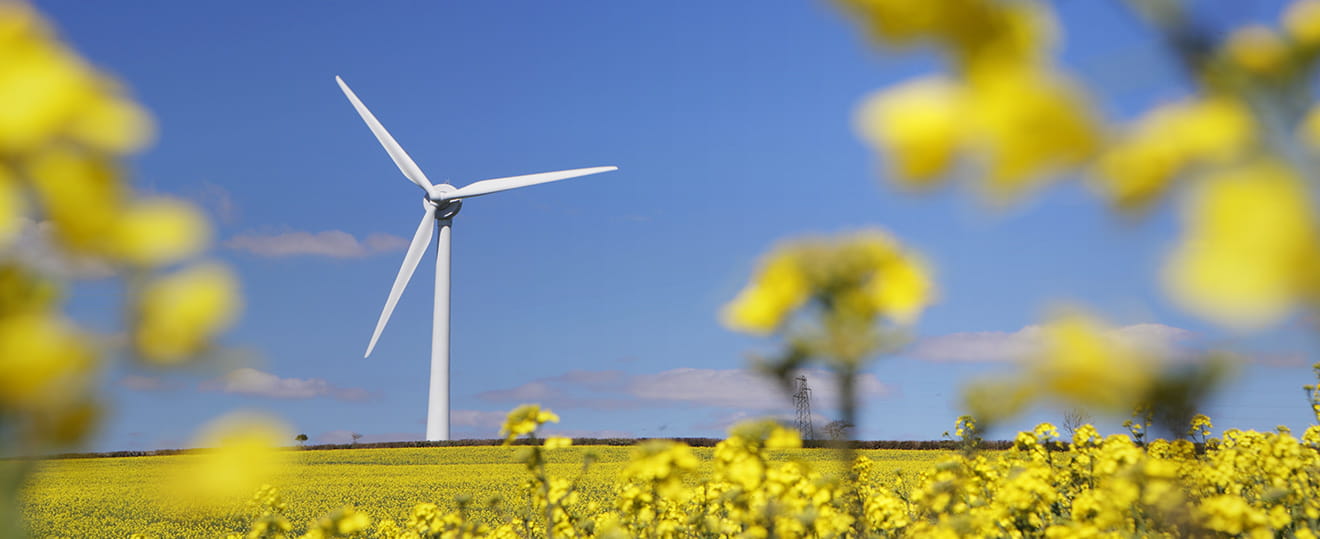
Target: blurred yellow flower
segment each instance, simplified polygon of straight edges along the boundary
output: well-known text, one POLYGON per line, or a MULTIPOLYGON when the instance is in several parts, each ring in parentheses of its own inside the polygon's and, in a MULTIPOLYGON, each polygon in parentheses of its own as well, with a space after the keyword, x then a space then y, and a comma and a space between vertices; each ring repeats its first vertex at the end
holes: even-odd
POLYGON ((22 225, 25 211, 23 196, 18 184, 18 180, 7 166, 0 164, 0 248, 8 245, 17 235, 22 225))
POLYGON ((227 268, 213 264, 202 264, 163 278, 147 286, 141 294, 137 312, 138 316, 134 341, 143 358, 156 363, 171 364, 180 362, 203 350, 213 336, 228 326, 236 316, 240 303, 236 280, 227 268))
POLYGON ((922 187, 931 185, 947 172, 964 140, 967 127, 965 100, 962 90, 956 83, 944 78, 932 77, 909 82, 879 92, 868 98, 857 114, 857 128, 861 136, 885 155, 894 178, 910 187, 922 187))
POLYGON ((1298 44, 1304 47, 1312 48, 1320 46, 1320 0, 1297 0, 1288 6, 1283 15, 1282 26, 1289 36, 1298 44))
POLYGON ((571 438, 556 436, 551 436, 546 438, 543 445, 545 449, 558 449, 571 447, 573 442, 571 438))
POLYGON ((90 389, 94 359, 84 339, 71 326, 50 314, 42 313, 22 313, 0 318, 0 407, 8 409, 39 409, 54 404, 78 399, 90 389))
POLYGON ((947 46, 961 63, 975 63, 988 57, 1019 62, 1029 62, 1053 44, 1055 31, 1052 17, 1041 3, 1028 1, 1008 2, 993 0, 949 0, 917 2, 906 0, 839 0, 844 7, 852 11, 873 36, 889 44, 900 46, 923 42, 933 42, 947 46))
POLYGON ((1298 127, 1298 136, 1309 148, 1313 152, 1320 152, 1320 104, 1313 104, 1306 114, 1304 118, 1300 123, 1298 127))
POLYGON ((63 135, 101 151, 123 153, 141 148, 150 137, 150 122, 145 112, 135 104, 117 96, 118 88, 57 41, 48 27, 25 2, 2 2, 0 6, 0 102, 24 104, 0 108, 0 151, 12 154, 27 153, 63 135))
POLYGON ((112 229, 122 205, 123 187, 113 161, 105 156, 82 153, 66 148, 42 151, 30 160, 27 168, 31 176, 32 184, 48 217, 55 226, 55 232, 65 247, 99 254, 105 250, 107 231, 112 229))
POLYGON ((1219 323, 1242 328, 1259 328, 1279 320, 1291 310, 1299 299, 1311 295, 1315 290, 1318 264, 1316 220, 1307 190, 1288 168, 1276 162, 1262 160, 1220 172, 1206 179, 1191 192, 1184 216, 1184 238, 1171 255, 1163 273, 1165 286, 1175 300, 1191 310, 1219 323))
POLYGON ((92 93, 94 81, 91 72, 83 63, 52 40, 46 27, 29 7, 20 2, 4 2, 0 7, 0 59, 0 102, 23 105, 0 108, 0 148, 7 153, 25 152, 53 138, 92 93))
POLYGON ((913 324, 924 309, 933 302, 936 294, 935 286, 930 276, 930 271, 922 261, 913 256, 896 255, 890 257, 882 263, 875 277, 871 279, 867 286, 873 301, 880 312, 885 313, 900 324, 913 324))
MULTIPOLYGON (((955 18, 960 12, 983 2, 979 0, 948 2, 913 2, 902 0, 839 0, 845 7, 853 10, 863 17, 863 21, 876 36, 893 44, 905 44, 922 39, 949 35, 955 26, 955 18)), ((977 13, 966 13, 970 17, 977 13)), ((975 28, 974 24, 967 27, 975 28)))
POLYGON ((1113 204, 1126 210, 1138 210, 1149 206, 1167 191, 1175 177, 1188 167, 1199 164, 1220 164, 1229 162, 1242 155, 1254 136, 1253 120, 1246 106, 1234 98, 1210 97, 1197 100, 1174 103, 1157 108, 1140 118, 1126 135, 1105 152, 1098 161, 1095 187, 1113 204))
POLYGON ((1090 408, 1119 412, 1129 411, 1144 397, 1155 378, 1156 359, 1148 352, 1107 334, 1107 329, 1087 316, 1077 313, 1069 313, 1054 320, 1042 328, 1043 348, 1037 356, 1032 358, 1028 382, 1063 400, 1090 408))
POLYGON ((985 159, 989 167, 988 183, 984 187, 992 200, 1002 202, 1013 198, 1067 167, 1077 165, 1090 158, 1099 143, 1099 126, 1091 110, 1089 99, 1070 81, 1057 74, 1030 66, 993 65, 977 71, 971 78, 969 114, 973 149, 985 159))
POLYGON ((507 436, 503 445, 508 445, 519 436, 533 432, 542 424, 549 422, 559 422, 559 417, 548 409, 542 409, 538 404, 527 404, 517 407, 509 413, 500 431, 501 434, 507 436))
POLYGON ((172 263, 195 254, 205 247, 209 234, 209 228, 205 220, 193 206, 178 200, 166 198, 154 198, 138 202, 126 207, 108 234, 112 250, 121 260, 141 266, 157 266, 172 263))
POLYGON ((153 134, 153 127, 148 113, 134 102, 113 96, 102 94, 88 100, 84 105, 80 113, 69 126, 70 136, 97 150, 113 153, 125 153, 141 149, 149 143, 153 134))
POLYGON ((858 131, 865 140, 886 156, 895 179, 908 187, 926 187, 934 184, 950 169, 961 151, 971 152, 989 165, 990 173, 984 190, 997 202, 1013 198, 1051 174, 1088 159, 1098 144, 1099 128, 1083 93, 1062 77, 1034 67, 989 61, 973 72, 967 87, 943 77, 922 78, 877 93, 869 98, 856 115, 858 131))
POLYGON ((246 498, 281 467, 285 455, 277 447, 288 438, 289 428, 269 417, 239 412, 216 419, 202 428, 194 442, 195 446, 204 448, 190 458, 174 479, 176 493, 183 497, 183 501, 200 504, 224 503, 246 498))
POLYGON ((723 322, 732 329, 763 335, 775 331, 798 309, 814 298, 816 303, 828 311, 827 316, 868 324, 882 318, 900 324, 913 324, 923 309, 933 301, 936 293, 928 268, 916 255, 907 252, 891 235, 879 230, 867 230, 832 239, 804 240, 779 246, 770 254, 753 280, 723 311, 723 322))
POLYGON ((768 334, 780 325, 788 313, 806 301, 809 291, 807 281, 799 264, 796 248, 786 247, 777 250, 764 261, 754 278, 722 312, 723 322, 731 328, 756 334, 768 334))
POLYGON ((796 449, 802 447, 802 442, 800 434, 797 430, 779 426, 770 432, 766 439, 765 444, 766 449, 796 449))
POLYGON ((1265 75, 1279 73, 1287 64, 1289 52, 1287 46, 1277 33, 1267 27, 1260 25, 1249 25, 1233 31, 1228 38, 1225 47, 1225 53, 1230 61, 1251 73, 1265 75))

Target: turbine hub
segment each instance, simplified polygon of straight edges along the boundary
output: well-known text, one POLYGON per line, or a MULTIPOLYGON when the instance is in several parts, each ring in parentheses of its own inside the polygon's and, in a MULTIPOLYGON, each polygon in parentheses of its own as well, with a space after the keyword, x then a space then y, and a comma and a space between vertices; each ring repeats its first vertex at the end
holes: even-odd
POLYGON ((456 188, 449 184, 444 183, 433 185, 427 193, 427 196, 424 201, 425 206, 434 209, 436 219, 444 220, 452 218, 458 212, 461 207, 461 200, 445 199, 446 195, 457 190, 456 188))
POLYGON ((446 195, 457 190, 454 186, 446 183, 440 183, 432 186, 430 190, 427 191, 427 199, 437 203, 444 203, 446 195))
POLYGON ((445 220, 452 219, 458 212, 461 208, 462 200, 451 200, 440 202, 436 202, 428 198, 424 200, 424 207, 431 209, 436 220, 445 220))

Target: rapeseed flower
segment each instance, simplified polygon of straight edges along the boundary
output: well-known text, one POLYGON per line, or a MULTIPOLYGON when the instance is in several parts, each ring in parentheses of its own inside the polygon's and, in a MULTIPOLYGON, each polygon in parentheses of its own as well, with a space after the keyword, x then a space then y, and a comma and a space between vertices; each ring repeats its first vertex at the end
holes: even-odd
POLYGON ((1304 298, 1313 297, 1316 290, 1315 270, 1320 266, 1320 238, 1316 230, 1316 217, 1305 187, 1291 171, 1277 162, 1262 160, 1225 170, 1207 178, 1195 188, 1185 209, 1185 231, 1183 240, 1170 257, 1164 271, 1165 286, 1174 298, 1185 307, 1214 321, 1239 328, 1260 328, 1277 321, 1287 314, 1304 298))
POLYGON ((500 432, 505 438, 504 445, 509 445, 517 437, 534 432, 541 425, 548 422, 559 422, 559 416, 547 409, 542 410, 539 405, 527 404, 514 409, 508 414, 500 432))
POLYGON ((149 361, 160 364, 176 364, 202 351, 214 335, 228 327, 236 316, 239 304, 236 280, 230 271, 220 265, 206 264, 184 270, 149 284, 142 292, 137 310, 138 318, 134 340, 143 357, 149 361))

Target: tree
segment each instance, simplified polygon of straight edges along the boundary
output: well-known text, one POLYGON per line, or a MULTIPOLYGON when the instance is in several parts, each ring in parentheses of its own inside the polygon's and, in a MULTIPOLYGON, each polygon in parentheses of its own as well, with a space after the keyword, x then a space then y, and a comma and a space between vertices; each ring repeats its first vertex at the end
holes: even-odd
POLYGON ((352 439, 352 444, 355 446, 358 442, 363 436, 362 434, 355 432, 354 431, 351 435, 352 439))
POLYGON ((851 423, 841 420, 835 420, 825 425, 825 430, 830 439, 836 441, 841 441, 849 439, 855 426, 851 423))
POLYGON ((295 440, 300 444, 298 445, 302 445, 309 439, 306 434, 300 433, 295 438, 295 440))
POLYGON ((1069 439, 1072 439, 1078 428, 1084 425, 1092 423, 1093 419, 1089 412, 1082 408, 1078 407, 1068 409, 1064 412, 1063 425, 1069 439))

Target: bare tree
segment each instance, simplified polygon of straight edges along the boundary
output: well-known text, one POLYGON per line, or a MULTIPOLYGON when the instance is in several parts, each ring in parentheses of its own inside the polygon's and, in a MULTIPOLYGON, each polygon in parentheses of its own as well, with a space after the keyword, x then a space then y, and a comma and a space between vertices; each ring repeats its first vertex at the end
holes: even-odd
POLYGON ((351 435, 352 439, 352 445, 354 445, 354 447, 363 436, 362 434, 355 432, 354 431, 351 435))
POLYGON ((1090 424, 1093 420, 1092 416, 1085 410, 1081 408, 1070 408, 1064 412, 1063 425, 1068 439, 1072 439, 1077 430, 1083 425, 1090 424))

